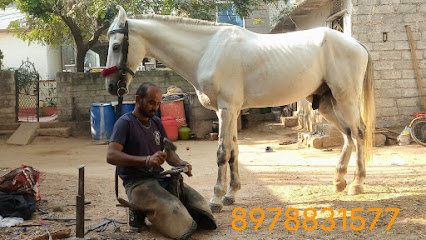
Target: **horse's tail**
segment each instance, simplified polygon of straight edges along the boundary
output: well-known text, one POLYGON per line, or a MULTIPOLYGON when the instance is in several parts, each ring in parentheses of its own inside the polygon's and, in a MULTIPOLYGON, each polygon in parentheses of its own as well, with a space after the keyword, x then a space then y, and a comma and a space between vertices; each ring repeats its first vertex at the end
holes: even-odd
POLYGON ((371 53, 368 49, 363 43, 359 43, 364 47, 368 54, 368 61, 364 78, 362 94, 362 106, 361 110, 362 118, 366 127, 365 134, 365 160, 367 164, 371 163, 373 154, 372 155, 373 140, 373 136, 375 121, 375 104, 373 76, 373 65, 371 53))

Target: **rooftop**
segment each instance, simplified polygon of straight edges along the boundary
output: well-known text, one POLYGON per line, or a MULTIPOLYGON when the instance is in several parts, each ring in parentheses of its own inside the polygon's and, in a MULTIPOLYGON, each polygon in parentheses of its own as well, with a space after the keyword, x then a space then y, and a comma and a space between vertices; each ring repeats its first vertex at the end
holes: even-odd
POLYGON ((293 11, 286 15, 282 17, 282 20, 277 23, 275 27, 274 26, 270 33, 279 33, 283 32, 294 31, 295 26, 293 22, 294 21, 305 17, 314 10, 315 10, 323 6, 328 2, 331 0, 305 0, 298 4, 298 5, 293 11))

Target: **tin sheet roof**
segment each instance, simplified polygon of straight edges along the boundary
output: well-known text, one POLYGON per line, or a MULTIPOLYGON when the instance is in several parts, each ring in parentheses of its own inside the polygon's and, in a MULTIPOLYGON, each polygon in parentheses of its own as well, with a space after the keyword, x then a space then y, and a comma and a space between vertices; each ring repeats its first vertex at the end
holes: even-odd
POLYGON ((289 31, 293 31, 294 29, 294 24, 292 20, 306 16, 313 11, 323 6, 328 2, 331 0, 305 0, 299 4, 294 10, 287 15, 283 16, 282 20, 277 23, 275 27, 271 30, 271 33, 277 33, 289 31))

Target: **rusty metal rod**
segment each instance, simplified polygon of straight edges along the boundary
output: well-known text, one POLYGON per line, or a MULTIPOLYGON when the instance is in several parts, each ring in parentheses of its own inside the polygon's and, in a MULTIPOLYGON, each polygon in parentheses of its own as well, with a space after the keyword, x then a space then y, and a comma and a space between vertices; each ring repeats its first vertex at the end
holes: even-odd
POLYGON ((79 172, 78 194, 76 197, 76 237, 79 238, 84 238, 84 207, 85 203, 84 188, 84 165, 78 166, 79 172))

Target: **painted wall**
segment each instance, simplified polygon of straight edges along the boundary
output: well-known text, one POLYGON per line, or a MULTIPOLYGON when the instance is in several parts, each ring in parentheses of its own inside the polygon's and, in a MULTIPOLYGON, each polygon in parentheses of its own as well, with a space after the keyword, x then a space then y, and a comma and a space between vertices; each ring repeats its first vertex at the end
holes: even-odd
POLYGON ((59 50, 55 49, 39 44, 34 43, 30 45, 26 42, 13 36, 13 34, 9 32, 2 31, 0 34, 0 48, 4 55, 3 64, 5 69, 9 67, 18 68, 21 66, 22 62, 27 60, 27 57, 30 62, 34 63, 36 69, 39 73, 42 80, 51 80, 55 79, 56 73, 61 70, 61 55, 59 50))
POLYGON ((269 33, 270 24, 269 11, 268 12, 269 7, 266 5, 264 5, 259 7, 259 9, 254 10, 250 16, 244 19, 245 23, 245 28, 248 30, 258 33, 269 33), (261 22, 259 23, 254 24, 255 20, 256 19, 261 19, 261 22))

